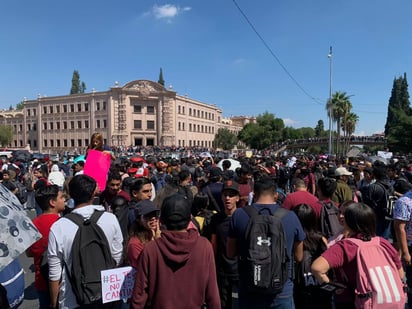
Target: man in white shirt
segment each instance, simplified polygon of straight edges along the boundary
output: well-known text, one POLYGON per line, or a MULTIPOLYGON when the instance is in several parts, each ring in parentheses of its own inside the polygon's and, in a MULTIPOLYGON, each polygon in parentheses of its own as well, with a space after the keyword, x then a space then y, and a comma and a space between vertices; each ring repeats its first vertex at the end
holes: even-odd
MULTIPOLYGON (((48 250, 51 308, 57 308, 57 303, 60 309, 66 308, 69 309, 81 307, 77 302, 66 272, 72 268, 72 246, 78 227, 74 222, 67 218, 63 217, 53 224, 49 235, 48 250)), ((105 211, 104 207, 100 205, 92 205, 93 199, 98 189, 96 181, 88 175, 78 175, 73 177, 69 184, 69 192, 75 203, 74 213, 81 215, 85 220, 90 218, 95 211, 105 211)), ((108 241, 113 259, 119 264, 121 260, 123 247, 122 245, 123 239, 121 230, 117 219, 112 213, 104 212, 97 222, 97 224, 103 231, 108 241)))

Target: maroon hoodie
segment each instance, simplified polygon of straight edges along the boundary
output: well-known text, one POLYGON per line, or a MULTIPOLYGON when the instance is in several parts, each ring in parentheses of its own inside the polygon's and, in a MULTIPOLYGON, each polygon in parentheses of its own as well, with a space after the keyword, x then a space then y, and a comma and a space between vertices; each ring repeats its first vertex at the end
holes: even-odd
POLYGON ((168 308, 190 309, 199 308, 205 303, 209 309, 221 309, 217 283, 214 256, 212 246, 206 238, 200 236, 194 229, 182 232, 172 231, 162 231, 161 238, 157 239, 146 244, 144 249, 139 257, 131 303, 131 309, 144 308, 146 305, 153 309, 168 308))

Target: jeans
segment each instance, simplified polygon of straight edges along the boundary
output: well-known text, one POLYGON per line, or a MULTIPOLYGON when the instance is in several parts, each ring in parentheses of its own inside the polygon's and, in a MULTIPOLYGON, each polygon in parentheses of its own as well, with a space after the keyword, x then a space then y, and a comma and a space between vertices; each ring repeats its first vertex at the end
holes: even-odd
POLYGON ((39 309, 49 309, 50 307, 50 301, 49 292, 47 291, 37 291, 38 295, 39 303, 39 309))

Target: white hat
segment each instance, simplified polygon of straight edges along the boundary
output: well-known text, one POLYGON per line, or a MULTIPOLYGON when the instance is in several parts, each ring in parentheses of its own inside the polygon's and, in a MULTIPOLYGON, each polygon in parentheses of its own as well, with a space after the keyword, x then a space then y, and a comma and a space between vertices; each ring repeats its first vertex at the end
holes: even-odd
POLYGON ((345 167, 340 167, 335 170, 335 176, 349 176, 353 174, 353 173, 348 171, 345 167))

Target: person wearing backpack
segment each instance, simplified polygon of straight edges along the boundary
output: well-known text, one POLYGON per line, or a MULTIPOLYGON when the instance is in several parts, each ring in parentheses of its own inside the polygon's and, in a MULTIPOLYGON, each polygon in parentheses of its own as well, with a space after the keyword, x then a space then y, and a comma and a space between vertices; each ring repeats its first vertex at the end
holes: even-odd
POLYGON ((327 285, 323 286, 329 290, 337 289, 335 296, 335 309, 368 308, 381 309, 388 308, 404 308, 406 298, 403 283, 404 273, 399 256, 395 248, 386 239, 376 236, 376 219, 374 211, 364 203, 352 203, 346 207, 344 215, 345 228, 348 232, 348 236, 329 248, 318 258, 312 264, 312 272, 318 281, 327 285), (340 287, 329 280, 328 273, 330 269, 334 270, 337 282, 341 284, 340 287))
POLYGON ((239 308, 294 308, 292 271, 293 261, 301 261, 303 257, 303 242, 305 234, 296 214, 283 208, 276 204, 277 195, 276 186, 272 179, 264 177, 254 183, 254 192, 255 204, 242 208, 238 208, 232 216, 227 239, 227 257, 239 257, 239 308), (264 261, 259 260, 259 255, 265 257, 264 261))
POLYGON ((317 229, 317 219, 314 211, 309 205, 301 204, 294 208, 294 210, 301 223, 306 236, 306 237, 303 243, 303 261, 295 264, 294 293, 294 298, 296 309, 307 309, 330 308, 332 304, 331 294, 321 289, 318 281, 316 280, 311 272, 311 263, 317 258, 327 249, 327 240, 317 229))
POLYGON ((387 218, 388 214, 387 209, 389 197, 393 195, 394 191, 393 187, 390 182, 386 166, 378 161, 374 163, 373 171, 373 175, 376 181, 368 186, 367 192, 363 198, 363 202, 369 206, 373 209, 376 215, 377 223, 376 229, 376 234, 385 238, 385 239, 389 239, 391 236, 391 220, 387 218))
POLYGON ((114 214, 106 212, 102 205, 92 205, 94 197, 98 192, 98 187, 96 181, 88 175, 81 174, 73 177, 69 184, 69 193, 75 204, 73 211, 55 222, 52 226, 49 234, 48 251, 51 308, 67 309, 78 308, 111 308, 117 304, 113 303, 102 304, 100 274, 101 270, 113 268, 120 264, 123 251, 123 238, 119 223, 114 214))
POLYGON ((48 276, 44 277, 41 270, 41 263, 44 254, 47 254, 48 238, 51 227, 60 217, 59 214, 63 212, 65 208, 65 199, 62 192, 57 185, 49 185, 38 189, 35 193, 35 198, 37 203, 43 212, 41 215, 33 219, 33 224, 39 231, 42 235, 42 238, 37 241, 26 250, 26 255, 29 257, 33 257, 35 270, 34 284, 39 298, 39 309, 46 309, 50 308, 50 304, 48 276))

